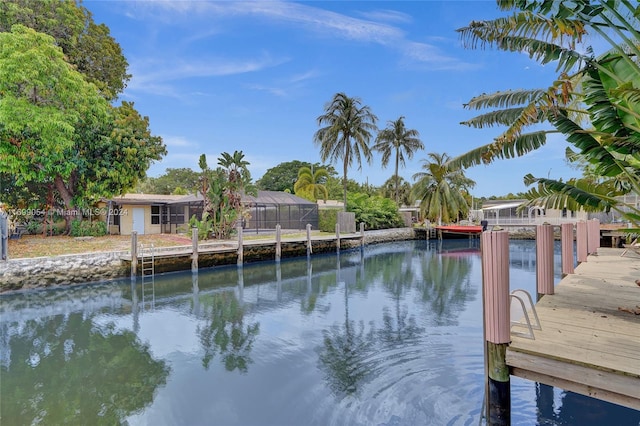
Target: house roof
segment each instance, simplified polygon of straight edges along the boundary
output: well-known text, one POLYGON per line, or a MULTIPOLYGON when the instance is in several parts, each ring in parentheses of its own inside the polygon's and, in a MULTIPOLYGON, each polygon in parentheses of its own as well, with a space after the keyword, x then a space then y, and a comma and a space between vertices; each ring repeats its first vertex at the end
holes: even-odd
POLYGON ((257 197, 246 195, 242 197, 242 202, 248 203, 247 202, 259 204, 287 204, 310 205, 315 205, 315 203, 311 201, 289 193, 277 191, 258 191, 257 197))
POLYGON ((185 195, 176 195, 154 194, 129 193, 116 197, 114 197, 110 200, 118 204, 138 204, 142 205, 157 204, 166 204, 180 199, 185 197, 185 195))
POLYGON ((520 206, 523 202, 524 201, 514 201, 514 202, 499 204, 486 207, 483 207, 482 210, 498 210, 515 208, 520 206))
MULTIPOLYGON (((138 205, 161 204, 177 204, 202 202, 203 198, 201 194, 177 195, 149 194, 140 194, 132 193, 116 197, 111 200, 118 204, 134 204, 138 205)), ((258 191, 258 196, 244 195, 242 198, 243 203, 252 204, 279 204, 316 205, 313 202, 289 193, 274 191, 258 191)))

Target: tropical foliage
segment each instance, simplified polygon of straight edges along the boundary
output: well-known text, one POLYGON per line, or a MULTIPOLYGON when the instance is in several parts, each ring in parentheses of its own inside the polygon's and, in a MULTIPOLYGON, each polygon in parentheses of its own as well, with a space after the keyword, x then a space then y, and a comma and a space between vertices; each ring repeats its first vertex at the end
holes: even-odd
POLYGON ((406 159, 412 159, 415 151, 424 149, 424 145, 419 138, 419 132, 414 129, 407 129, 404 122, 404 117, 400 116, 397 120, 388 122, 388 127, 378 133, 373 149, 380 152, 382 156, 381 162, 383 167, 387 166, 392 157, 394 158, 395 166, 393 178, 395 183, 395 188, 394 199, 396 204, 400 203, 400 178, 398 174, 400 165, 404 167, 406 163, 406 159))
POLYGON ((322 165, 318 163, 313 164, 308 162, 294 160, 281 163, 267 170, 260 179, 256 181, 256 185, 260 190, 281 191, 292 193, 294 192, 294 185, 298 178, 298 173, 301 167, 305 167, 317 169, 325 169, 331 177, 337 174, 332 165, 322 165))
POLYGON ((314 135, 314 143, 320 147, 321 160, 333 162, 340 160, 343 162, 343 197, 345 208, 347 204, 348 169, 355 160, 360 170, 363 159, 370 163, 373 158, 369 144, 373 132, 377 130, 376 125, 377 118, 366 105, 362 105, 362 101, 356 97, 352 98, 343 93, 336 93, 331 101, 325 107, 325 113, 316 118, 318 125, 322 126, 314 135))
POLYGON ((396 203, 399 205, 412 206, 415 201, 412 191, 411 183, 400 176, 396 177, 395 176, 390 178, 384 183, 380 189, 380 192, 383 197, 394 199, 397 195, 399 201, 396 203))
POLYGON ((474 181, 466 177, 463 170, 453 168, 448 162, 451 158, 445 153, 428 153, 429 159, 422 160, 422 171, 413 175, 414 182, 413 193, 416 199, 420 201, 421 215, 430 220, 436 220, 439 224, 443 222, 450 222, 466 216, 469 210, 469 206, 463 194, 475 185, 474 181))
POLYGON ((244 159, 243 151, 234 151, 233 155, 225 152, 217 159, 219 167, 213 170, 208 166, 205 154, 200 155, 199 164, 201 171, 201 176, 199 181, 200 191, 204 198, 202 220, 192 218, 190 225, 199 228, 199 238, 205 238, 212 234, 219 239, 225 239, 229 238, 235 227, 248 213, 242 202, 243 194, 257 195, 257 191, 251 180, 251 176, 247 167, 249 163, 244 159))
POLYGON ((398 207, 393 200, 386 198, 359 193, 348 194, 347 205, 347 210, 355 213, 355 219, 356 223, 364 223, 367 230, 394 228, 404 226, 403 221, 399 213, 398 207))
POLYGON ((314 172, 311 168, 305 167, 301 167, 298 173, 298 178, 294 186, 294 190, 296 195, 314 202, 320 199, 326 201, 328 197, 328 193, 327 189, 323 183, 329 176, 328 172, 323 169, 316 169, 314 172))
POLYGON ((562 133, 575 148, 566 152, 570 162, 581 158, 592 165, 590 176, 565 182, 526 175, 525 184, 538 184, 527 193, 529 203, 549 207, 582 208, 589 211, 618 210, 627 219, 640 226, 640 212, 635 206, 621 205, 616 196, 631 192, 640 193, 640 13, 638 4, 624 0, 562 2, 558 1, 514 1, 497 2, 503 10, 515 11, 512 16, 489 21, 473 22, 467 27, 459 30, 465 46, 473 48, 487 46, 515 52, 525 52, 542 64, 556 62, 559 76, 548 88, 505 91, 473 98, 465 107, 475 110, 495 108, 462 124, 474 127, 506 126, 506 130, 493 141, 455 159, 451 165, 467 167, 501 158, 510 158, 523 155, 544 145, 549 133, 562 133), (610 50, 596 56, 592 47, 583 48, 583 39, 588 35, 609 44, 610 50))

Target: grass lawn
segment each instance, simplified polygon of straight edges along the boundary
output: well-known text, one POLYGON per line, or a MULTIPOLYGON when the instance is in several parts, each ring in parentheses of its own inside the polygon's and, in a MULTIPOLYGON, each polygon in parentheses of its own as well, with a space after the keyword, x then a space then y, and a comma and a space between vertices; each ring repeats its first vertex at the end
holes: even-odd
MULTIPOLYGON (((94 237, 86 240, 67 236, 44 237, 40 235, 24 235, 18 240, 9 240, 9 259, 26 258, 95 252, 103 252, 129 250, 131 246, 131 236, 112 236, 94 237)), ((144 244, 153 244, 157 247, 162 247, 191 244, 191 239, 183 235, 169 234, 160 234, 156 235, 143 235, 138 237, 138 242, 144 244)))
MULTIPOLYGON (((65 236, 44 237, 40 235, 24 235, 18 240, 9 240, 9 259, 27 258, 96 252, 104 252, 129 250, 131 245, 131 237, 118 235, 95 237, 88 239, 65 236)), ((145 245, 152 244, 156 247, 165 247, 185 245, 191 245, 191 238, 180 234, 157 234, 153 235, 138 235, 138 242, 145 245)), ((262 234, 258 235, 248 232, 242 237, 246 240, 273 239, 275 234, 262 234)), ((306 237, 306 232, 283 232, 283 239, 290 237, 306 237)), ((334 235, 329 233, 322 233, 318 231, 313 231, 312 236, 327 235, 334 235)), ((234 241, 238 240, 233 236, 234 241)))

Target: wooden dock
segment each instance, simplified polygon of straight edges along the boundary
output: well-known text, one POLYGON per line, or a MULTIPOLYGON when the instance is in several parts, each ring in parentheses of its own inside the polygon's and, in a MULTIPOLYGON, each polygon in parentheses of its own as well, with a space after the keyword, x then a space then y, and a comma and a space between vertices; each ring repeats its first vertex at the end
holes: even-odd
MULTIPOLYGON (((223 253, 231 253, 239 251, 238 241, 229 240, 227 241, 205 242, 199 243, 197 248, 198 254, 223 253)), ((183 246, 163 247, 158 247, 154 248, 154 255, 155 259, 168 258, 188 257, 193 255, 193 245, 181 245, 183 246)), ((339 240, 348 240, 357 239, 362 240, 363 237, 361 233, 351 233, 347 234, 342 234, 338 237, 334 235, 323 235, 310 237, 310 242, 337 242, 339 240)), ((269 246, 274 246, 278 243, 275 238, 260 238, 256 239, 244 239, 242 243, 242 247, 269 246)), ((280 244, 307 244, 309 241, 306 236, 298 236, 294 237, 283 237, 280 244)), ((131 262, 131 254, 122 255, 120 260, 131 262)))
POLYGON ((634 282, 640 278, 640 258, 632 255, 621 257, 622 250, 613 248, 598 248, 598 255, 591 255, 575 269, 575 274, 567 275, 555 288, 555 295, 544 295, 536 306, 542 330, 535 330, 535 340, 514 336, 506 354, 506 361, 512 375, 546 384, 640 410, 640 316, 634 313, 640 311, 640 287, 634 282))

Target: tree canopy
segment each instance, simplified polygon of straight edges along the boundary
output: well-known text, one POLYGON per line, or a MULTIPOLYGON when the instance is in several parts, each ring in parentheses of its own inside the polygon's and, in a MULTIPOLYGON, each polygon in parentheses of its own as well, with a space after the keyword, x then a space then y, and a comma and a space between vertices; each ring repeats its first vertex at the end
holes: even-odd
POLYGON ((324 169, 332 176, 336 174, 335 170, 332 166, 322 165, 318 163, 313 164, 308 162, 297 160, 281 163, 267 170, 263 176, 256 182, 257 189, 273 191, 287 191, 293 194, 295 182, 298 180, 298 173, 301 167, 305 167, 317 169, 324 169))
POLYGON ((63 53, 52 37, 20 25, 13 25, 11 32, 0 33, 0 130, 0 174, 13 178, 13 184, 20 186, 34 185, 39 193, 56 191, 67 210, 85 206, 100 197, 111 196, 134 186, 138 179, 142 178, 153 160, 158 160, 167 152, 160 137, 150 135, 148 118, 140 115, 128 101, 117 107, 112 107, 95 85, 89 82, 65 60, 63 53))
POLYGON ((10 32, 13 25, 20 24, 53 37, 56 45, 60 47, 68 61, 90 82, 95 84, 106 99, 113 100, 122 92, 131 76, 127 72, 128 65, 120 46, 110 34, 109 28, 103 24, 96 24, 90 11, 74 0, 14 0, 0 2, 0 32, 10 32))
POLYGON ((200 176, 199 173, 189 168, 167 168, 164 174, 157 177, 148 177, 137 185, 136 190, 143 193, 162 194, 186 194, 195 192, 198 188, 198 184, 200 176))

